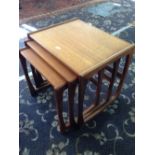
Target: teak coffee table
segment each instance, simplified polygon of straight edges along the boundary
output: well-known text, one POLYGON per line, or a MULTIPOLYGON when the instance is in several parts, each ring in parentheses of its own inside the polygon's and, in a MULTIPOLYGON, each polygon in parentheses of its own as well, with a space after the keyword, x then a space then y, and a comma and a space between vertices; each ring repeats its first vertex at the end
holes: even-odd
MULTIPOLYGON (((25 44, 52 68, 58 70, 54 68, 57 66, 51 66, 50 64, 53 59, 61 63, 61 65, 70 71, 75 75, 75 79, 71 81, 60 72, 56 71, 62 77, 67 81, 67 84, 74 83, 78 84, 78 121, 77 123, 79 127, 85 122, 89 120, 96 115, 102 111, 103 111, 106 106, 113 102, 120 93, 134 50, 134 45, 113 36, 89 24, 84 22, 79 19, 73 19, 60 24, 45 28, 35 32, 28 34, 29 41, 25 44), (96 98, 94 103, 89 107, 85 110, 83 110, 83 104, 85 91, 87 84, 89 80, 93 82, 96 86, 96 98), (109 81, 109 86, 106 99, 105 99, 100 102, 100 96, 102 81, 103 79, 109 81), (113 92, 114 83, 116 79, 119 79, 119 83, 117 88, 115 92, 113 92), (125 61, 124 66, 121 70, 119 65, 122 58, 125 61), (92 77, 96 74, 98 75, 97 80, 92 77), (110 74, 110 76, 106 74, 107 70, 110 74), (36 44, 35 48, 32 44, 36 44), (52 59, 49 57, 52 56, 52 59)), ((71 110, 72 117, 74 117, 73 107, 71 110)), ((48 76, 53 76, 50 72, 48 76)), ((74 96, 69 96, 72 98, 74 96)), ((49 78, 45 76, 45 78, 49 78)))

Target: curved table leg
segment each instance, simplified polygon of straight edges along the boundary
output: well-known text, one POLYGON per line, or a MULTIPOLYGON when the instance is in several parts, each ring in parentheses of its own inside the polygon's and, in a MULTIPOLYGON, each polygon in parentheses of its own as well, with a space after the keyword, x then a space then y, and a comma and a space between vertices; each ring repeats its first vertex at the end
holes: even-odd
POLYGON ((79 79, 79 83, 78 96, 78 126, 81 126, 82 125, 84 121, 83 116, 83 104, 85 91, 87 82, 87 80, 80 77, 79 79))
POLYGON ((27 67, 26 59, 19 53, 19 56, 22 67, 24 72, 25 76, 29 89, 32 96, 35 96, 37 94, 33 85, 29 77, 27 67))
POLYGON ((112 95, 112 91, 115 80, 117 73, 117 72, 119 65, 120 59, 118 59, 115 63, 114 61, 114 66, 111 79, 110 80, 109 88, 107 93, 107 97, 105 103, 108 102, 109 102, 110 99, 112 95))
POLYGON ((31 65, 30 64, 32 72, 35 84, 38 89, 43 83, 44 81, 42 78, 41 74, 31 65))
POLYGON ((98 72, 98 78, 97 83, 96 94, 96 98, 94 104, 95 106, 99 104, 100 99, 100 95, 102 84, 102 78, 104 70, 102 70, 98 72))
POLYGON ((127 54, 125 63, 124 67, 123 72, 120 76, 120 81, 118 86, 114 95, 116 97, 118 97, 121 91, 125 78, 127 74, 128 69, 132 58, 132 57, 131 53, 130 55, 128 55, 127 54))
POLYGON ((69 125, 70 127, 74 127, 76 125, 74 117, 74 99, 76 86, 76 82, 72 82, 74 83, 70 83, 68 87, 68 107, 69 121, 69 125))
POLYGON ((55 90, 55 96, 56 104, 56 108, 58 116, 58 120, 60 128, 60 131, 63 132, 64 132, 66 127, 65 128, 65 124, 63 118, 63 107, 62 103, 64 102, 62 102, 63 96, 63 89, 58 89, 60 90, 55 90))

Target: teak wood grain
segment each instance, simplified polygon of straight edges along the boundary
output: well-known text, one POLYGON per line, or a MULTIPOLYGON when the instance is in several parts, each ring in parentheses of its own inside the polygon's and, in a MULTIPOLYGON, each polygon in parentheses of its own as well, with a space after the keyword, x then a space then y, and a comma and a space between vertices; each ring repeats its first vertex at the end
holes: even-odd
POLYGON ((60 126, 60 130, 63 131, 72 127, 79 127, 85 122, 86 122, 99 113, 107 106, 111 103, 117 98, 120 93, 134 50, 134 45, 113 36, 97 28, 78 19, 76 19, 59 24, 30 33, 28 36, 30 40, 25 43, 29 47, 23 50, 20 54, 20 58, 25 70, 25 74, 27 81, 31 87, 30 80, 27 73, 25 65, 25 60, 29 61, 36 70, 46 77, 46 78, 54 88, 58 118, 60 126), (98 74, 98 79, 93 81, 96 85, 96 95, 95 102, 89 107, 85 111, 83 108, 84 96, 88 81, 89 80, 93 79, 92 74, 98 74), (63 93, 66 88, 68 89, 68 108, 69 124, 65 124, 63 118, 63 107, 62 105, 63 93), (77 125, 74 119, 74 104, 75 90, 78 83, 78 114, 77 125), (103 79, 108 79, 109 83, 109 87, 105 98, 102 101, 100 95, 103 79), (119 71, 119 65, 121 57, 125 57, 125 63, 122 72, 119 71), (115 91, 113 91, 114 85, 116 78, 121 79, 115 91), (111 72, 111 77, 107 76, 103 73, 107 69, 111 72), (106 65, 112 63, 113 67, 110 68, 106 65))
POLYGON ((54 88, 55 89, 57 90, 58 89, 66 85, 66 83, 65 79, 64 79, 54 70, 46 63, 36 54, 35 53, 33 50, 29 49, 25 49, 21 51, 21 55, 34 66, 35 66, 35 67, 40 73, 46 77, 46 78, 54 88))
POLYGON ((59 60, 67 66, 78 75, 83 77, 93 73, 102 66, 107 63, 116 59, 124 53, 129 52, 133 52, 134 48, 134 45, 113 36, 97 28, 78 19, 71 21, 53 27, 29 34, 29 38, 35 41, 52 55, 59 59, 59 60))
POLYGON ((26 44, 28 46, 38 55, 49 65, 59 74, 68 82, 74 82, 72 81, 76 80, 77 76, 70 70, 65 66, 56 58, 49 53, 36 43, 33 41, 27 41, 26 44))

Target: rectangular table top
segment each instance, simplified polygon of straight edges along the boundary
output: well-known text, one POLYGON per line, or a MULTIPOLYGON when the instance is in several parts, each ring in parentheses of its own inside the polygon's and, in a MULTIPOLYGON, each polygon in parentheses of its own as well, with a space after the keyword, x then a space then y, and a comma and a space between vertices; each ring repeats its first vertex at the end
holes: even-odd
POLYGON ((121 54, 127 51, 133 45, 125 41, 111 35, 93 26, 78 19, 76 19, 56 26, 41 30, 40 31, 29 34, 29 37, 36 42, 51 54, 57 58, 65 65, 73 71, 78 75, 83 77, 87 76, 92 73, 98 68, 109 62, 111 60, 117 57, 121 54))

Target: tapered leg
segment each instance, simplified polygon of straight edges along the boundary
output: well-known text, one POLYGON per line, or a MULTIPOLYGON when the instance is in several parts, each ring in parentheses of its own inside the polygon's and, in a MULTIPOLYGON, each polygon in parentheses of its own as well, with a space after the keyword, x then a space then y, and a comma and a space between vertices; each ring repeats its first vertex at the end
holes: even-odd
POLYGON ((126 58, 126 60, 122 75, 120 77, 120 82, 116 91, 115 95, 116 97, 120 94, 124 81, 127 74, 128 69, 132 58, 132 55, 127 55, 126 58))
POLYGON ((21 64, 24 72, 25 76, 29 89, 32 96, 35 96, 37 94, 33 85, 29 77, 27 67, 26 59, 20 54, 19 55, 21 64))
POLYGON ((63 132, 65 131, 65 124, 63 118, 63 107, 62 102, 63 104, 62 100, 63 96, 63 89, 58 89, 60 90, 55 90, 55 94, 56 106, 58 118, 59 125, 60 127, 60 131, 63 132))
POLYGON ((75 126, 76 122, 75 124, 74 113, 74 100, 76 85, 75 81, 74 83, 69 84, 68 89, 68 108, 69 118, 69 122, 71 127, 75 126))
POLYGON ((37 88, 41 86, 41 85, 44 81, 42 78, 40 73, 31 65, 30 65, 32 70, 34 81, 36 85, 37 88))
POLYGON ((100 95, 102 83, 102 75, 104 71, 105 70, 102 70, 98 72, 98 78, 96 92, 96 97, 94 105, 98 105, 100 100, 100 95))
POLYGON ((116 74, 117 76, 117 72, 119 65, 120 59, 118 60, 115 62, 114 61, 114 66, 111 79, 110 80, 109 89, 108 89, 106 102, 108 102, 110 99, 112 95, 112 91, 115 80, 116 74))
POLYGON ((83 104, 85 91, 87 82, 87 80, 80 77, 79 79, 79 83, 78 98, 78 103, 79 101, 78 106, 78 124, 80 127, 83 123, 84 122, 83 117, 83 104))

